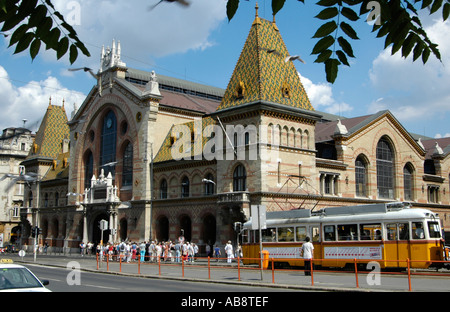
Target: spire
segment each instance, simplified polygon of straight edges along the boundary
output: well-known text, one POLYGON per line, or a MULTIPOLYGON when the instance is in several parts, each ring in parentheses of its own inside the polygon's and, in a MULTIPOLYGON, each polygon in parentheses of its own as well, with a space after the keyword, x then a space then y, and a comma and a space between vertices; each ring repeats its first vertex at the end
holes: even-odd
POLYGON ((257 25, 261 23, 258 13, 259 7, 257 2, 256 1, 255 10, 255 19, 253 23, 253 25, 257 25))
POLYGON ((296 69, 292 61, 286 58, 290 55, 276 26, 275 22, 268 21, 258 16, 258 5, 255 6, 256 14, 249 33, 228 85, 221 103, 218 108, 218 111, 260 101, 285 105, 292 107, 309 110, 314 110, 308 98, 296 69))

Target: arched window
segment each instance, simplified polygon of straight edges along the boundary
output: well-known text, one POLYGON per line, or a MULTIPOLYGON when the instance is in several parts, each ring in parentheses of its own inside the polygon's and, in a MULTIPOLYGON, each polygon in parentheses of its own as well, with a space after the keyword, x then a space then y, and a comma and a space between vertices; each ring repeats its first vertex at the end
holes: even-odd
POLYGON ((204 194, 207 195, 211 195, 215 193, 215 187, 214 176, 210 173, 209 173, 204 180, 205 186, 204 190, 205 190, 204 194))
POLYGON ((244 166, 240 164, 235 169, 233 173, 233 191, 245 191, 246 189, 246 171, 244 166))
POLYGON ((376 153, 377 169, 377 183, 378 197, 383 198, 394 198, 394 157, 392 149, 390 144, 386 138, 381 138, 377 145, 376 153))
POLYGON ((414 199, 413 192, 413 168, 411 164, 406 164, 404 168, 403 169, 404 191, 404 200, 412 200, 414 199))
POLYGON ((117 120, 114 113, 111 109, 105 116, 103 122, 101 137, 101 142, 100 165, 103 170, 106 177, 110 171, 114 179, 115 165, 113 164, 116 160, 116 153, 117 131, 117 120))
POLYGON ((186 176, 184 176, 182 180, 181 187, 181 197, 189 197, 190 183, 189 178, 186 176))
POLYGON ((358 156, 355 162, 355 178, 356 196, 367 196, 367 187, 366 189, 367 181, 367 168, 366 163, 363 157, 362 156, 358 156))
POLYGON ((122 186, 130 186, 132 185, 133 173, 133 146, 131 142, 128 142, 123 154, 123 160, 122 181, 122 186))
POLYGON ((168 196, 168 187, 167 180, 165 179, 163 179, 160 184, 160 198, 162 199, 166 199, 168 196))
POLYGON ((89 151, 85 158, 85 167, 84 184, 84 188, 86 189, 90 188, 91 184, 91 180, 93 175, 93 155, 91 151, 89 151))

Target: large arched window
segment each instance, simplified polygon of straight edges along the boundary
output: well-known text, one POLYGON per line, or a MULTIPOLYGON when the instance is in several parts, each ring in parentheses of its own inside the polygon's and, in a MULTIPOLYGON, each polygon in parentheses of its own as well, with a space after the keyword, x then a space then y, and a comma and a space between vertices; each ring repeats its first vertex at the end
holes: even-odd
POLYGON ((244 166, 240 164, 235 169, 233 173, 233 191, 245 191, 246 189, 246 171, 244 166))
POLYGON ((394 157, 392 148, 390 142, 385 138, 381 138, 377 145, 376 153, 377 171, 377 183, 378 197, 383 198, 394 198, 394 157))
POLYGON ((93 163, 94 163, 93 159, 93 155, 91 151, 88 151, 88 152, 85 158, 85 165, 84 184, 84 188, 87 189, 91 187, 91 181, 93 174, 93 163))
POLYGON ((163 179, 160 184, 160 198, 162 199, 166 199, 168 196, 168 187, 167 180, 165 179, 163 179))
POLYGON ((367 181, 367 167, 365 159, 361 156, 358 156, 355 162, 355 178, 356 196, 367 196, 367 187, 366 189, 367 181))
POLYGON ((403 169, 404 191, 404 200, 412 200, 414 199, 413 190, 413 168, 411 164, 406 164, 404 168, 403 169))
POLYGON ((204 194, 207 195, 211 195, 215 193, 215 187, 214 176, 210 173, 203 179, 204 185, 204 194))
POLYGON ((133 173, 133 146, 131 142, 128 142, 123 154, 123 159, 122 180, 122 186, 130 186, 132 185, 133 173))
POLYGON ((103 122, 101 137, 101 142, 100 165, 103 170, 106 177, 110 171, 114 179, 115 167, 114 163, 116 160, 116 153, 117 131, 117 120, 114 113, 111 109, 105 116, 103 122))
POLYGON ((190 182, 188 177, 186 176, 184 176, 182 180, 181 187, 181 197, 189 197, 190 187, 190 182))

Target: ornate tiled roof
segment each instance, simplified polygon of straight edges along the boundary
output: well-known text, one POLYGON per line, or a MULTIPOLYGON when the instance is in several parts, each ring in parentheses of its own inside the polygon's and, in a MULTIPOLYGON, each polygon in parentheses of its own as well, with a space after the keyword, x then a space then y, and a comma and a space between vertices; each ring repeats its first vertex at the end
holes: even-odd
POLYGON ((184 158, 189 157, 200 160, 203 159, 203 149, 206 143, 210 138, 211 133, 207 133, 205 130, 207 126, 216 124, 215 120, 211 117, 206 117, 198 120, 199 121, 194 121, 172 126, 154 159, 155 164, 156 163, 175 160, 182 157, 184 158), (189 136, 186 138, 182 138, 185 134, 189 136), (186 151, 183 151, 184 147, 188 147, 186 151))
POLYGON ((63 139, 69 139, 70 131, 68 124, 67 125, 68 119, 65 110, 64 105, 62 106, 52 105, 50 102, 45 115, 37 132, 33 145, 27 158, 28 159, 39 157, 45 157, 55 159, 57 159, 62 150, 62 145, 63 139))
POLYGON ((246 41, 221 103, 218 108, 217 111, 233 108, 245 104, 262 101, 286 105, 291 107, 309 110, 314 110, 310 102, 294 65, 291 61, 285 61, 289 54, 277 27, 275 23, 260 18, 256 12, 256 17, 253 23, 246 41))

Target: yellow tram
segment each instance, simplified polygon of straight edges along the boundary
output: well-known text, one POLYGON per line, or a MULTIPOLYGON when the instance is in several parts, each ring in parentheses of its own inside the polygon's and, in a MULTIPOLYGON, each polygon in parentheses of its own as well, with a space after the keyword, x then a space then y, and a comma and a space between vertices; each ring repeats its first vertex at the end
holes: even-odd
MULTIPOLYGON (((432 265, 439 265, 438 261, 442 261, 444 246, 438 214, 426 209, 412 208, 408 203, 392 203, 361 205, 327 208, 314 212, 308 209, 286 211, 266 212, 266 229, 262 230, 262 245, 276 265, 304 266, 300 251, 305 238, 309 236, 314 246, 314 264, 323 267, 343 267, 354 264, 354 258, 360 262, 377 261, 382 268, 399 268, 407 267, 407 259, 411 260, 410 264, 411 268, 426 268, 432 265)), ((259 263, 259 231, 251 229, 251 219, 243 225, 243 240, 242 247, 244 258, 244 263, 259 263)))

